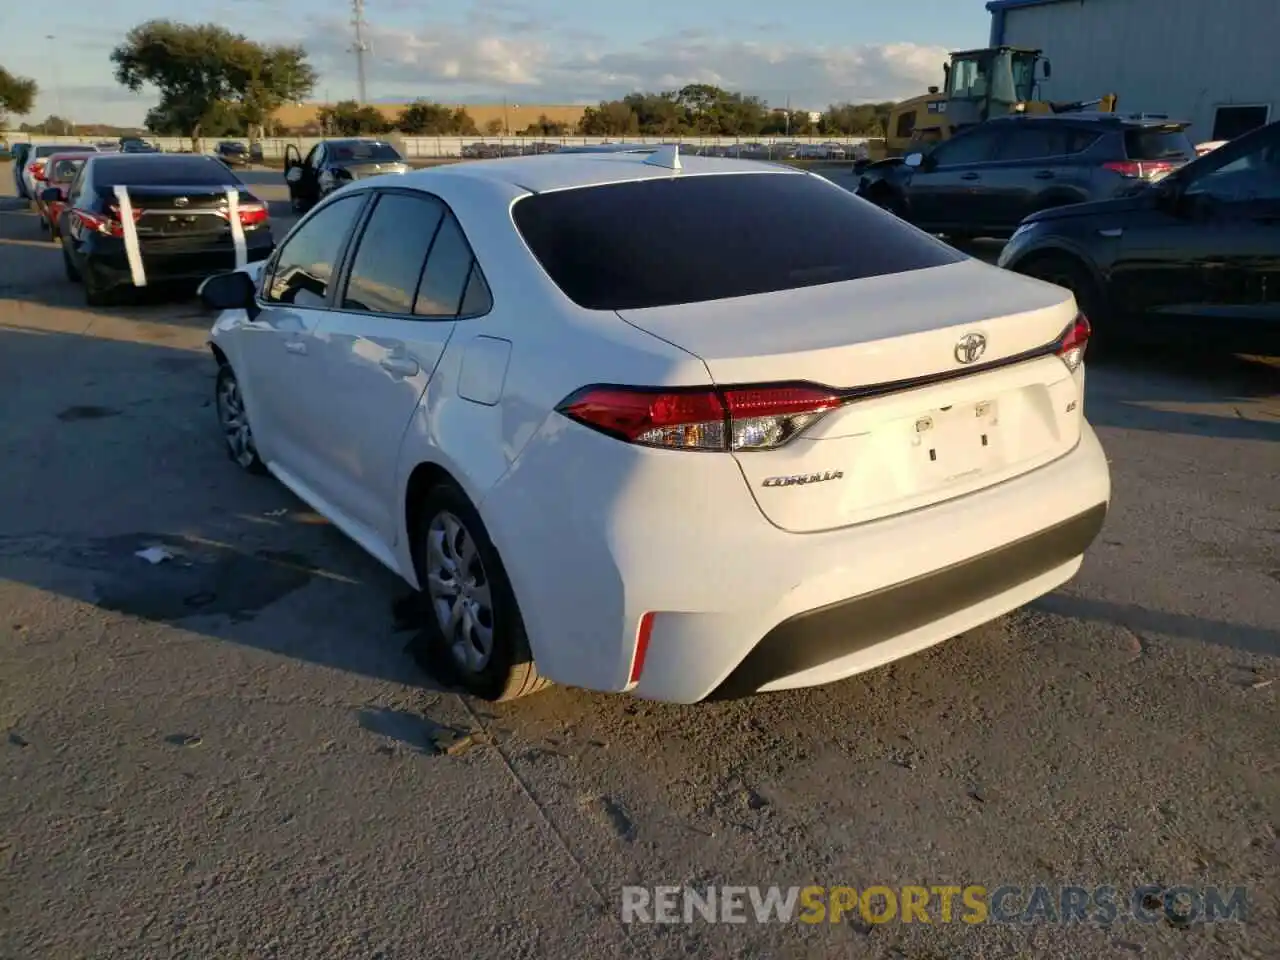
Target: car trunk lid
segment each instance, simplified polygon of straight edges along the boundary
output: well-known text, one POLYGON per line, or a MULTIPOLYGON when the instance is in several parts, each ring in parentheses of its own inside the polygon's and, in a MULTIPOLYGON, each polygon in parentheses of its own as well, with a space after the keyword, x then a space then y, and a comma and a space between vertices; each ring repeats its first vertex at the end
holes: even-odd
MULTIPOLYGON (((227 186, 204 184, 182 186, 129 186, 128 192, 140 241, 176 238, 230 236, 227 186)), ((241 207, 260 206, 260 200, 241 188, 238 201, 241 207)), ((107 187, 105 191, 107 204, 115 207, 113 188, 107 187)))
POLYGON ((1052 350, 1077 313, 1069 291, 970 260, 929 269, 727 300, 619 312, 625 321, 702 358, 717 386, 805 382, 832 388, 845 401, 780 449, 735 452, 744 479, 765 516, 778 527, 792 532, 814 532, 877 519, 968 493, 1038 467, 1073 448, 1081 430, 1080 382, 1052 350))

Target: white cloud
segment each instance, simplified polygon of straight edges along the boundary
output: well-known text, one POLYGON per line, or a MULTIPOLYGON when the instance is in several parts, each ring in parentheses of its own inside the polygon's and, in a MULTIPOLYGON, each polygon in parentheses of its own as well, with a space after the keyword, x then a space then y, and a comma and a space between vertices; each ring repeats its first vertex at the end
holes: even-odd
MULTIPOLYGON (((716 31, 686 30, 621 44, 567 23, 540 21, 516 0, 481 0, 455 21, 418 21, 414 0, 380 0, 379 10, 406 26, 371 25, 367 36, 372 48, 367 64, 368 90, 372 99, 399 100, 421 97, 448 102, 492 102, 504 97, 528 103, 591 103, 638 90, 658 91, 699 81, 758 96, 779 107, 789 99, 794 108, 820 109, 833 102, 896 99, 921 93, 928 85, 940 83, 946 48, 906 43, 823 46, 780 41, 777 24, 742 24, 734 37, 716 31)), ((264 39, 303 44, 321 75, 314 96, 354 97, 356 72, 349 23, 341 18, 312 16, 295 23, 291 35, 264 39)), ((156 98, 152 90, 137 97, 110 83, 107 45, 86 74, 65 77, 62 99, 67 113, 80 121, 139 123, 156 98)), ((33 119, 58 110, 52 84, 44 84, 33 119)))
MULTIPOLYGON (((701 31, 684 31, 617 47, 585 33, 574 35, 489 11, 463 24, 435 23, 412 29, 370 28, 372 54, 367 64, 370 96, 381 98, 424 97, 441 100, 470 100, 507 96, 533 102, 592 102, 639 90, 672 89, 688 83, 707 83, 760 96, 779 106, 789 97, 794 105, 820 108, 831 102, 895 99, 923 92, 928 85, 940 83, 946 48, 907 43, 825 46, 772 42, 755 31, 757 39, 726 39, 701 31)), ((319 87, 330 89, 332 97, 349 95, 355 70, 347 34, 337 23, 316 21, 302 40, 324 75, 319 87)))

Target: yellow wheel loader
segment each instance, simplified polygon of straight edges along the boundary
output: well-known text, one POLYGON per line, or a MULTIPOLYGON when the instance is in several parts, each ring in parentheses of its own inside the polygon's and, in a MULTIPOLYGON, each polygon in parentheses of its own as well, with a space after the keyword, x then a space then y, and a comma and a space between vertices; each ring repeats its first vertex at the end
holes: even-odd
POLYGON ((992 118, 1022 112, 1035 114, 1072 112, 1093 108, 1100 112, 1115 112, 1118 100, 1116 94, 1108 94, 1094 101, 1052 102, 1038 99, 1040 80, 1051 77, 1051 66, 1040 50, 1007 46, 953 52, 944 67, 944 88, 931 87, 929 93, 897 103, 889 114, 886 139, 869 143, 867 156, 855 165, 855 171, 875 162, 904 155, 927 145, 947 139, 958 131, 992 118))

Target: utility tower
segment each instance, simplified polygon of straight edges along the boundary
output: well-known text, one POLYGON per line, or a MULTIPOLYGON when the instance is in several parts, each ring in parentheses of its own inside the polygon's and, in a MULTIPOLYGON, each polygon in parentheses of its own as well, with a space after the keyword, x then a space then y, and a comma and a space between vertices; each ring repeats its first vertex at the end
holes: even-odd
POLYGON ((364 0, 352 0, 353 17, 352 22, 355 33, 355 40, 351 50, 356 56, 357 69, 358 101, 363 106, 367 102, 366 83, 365 54, 371 49, 365 38, 365 32, 367 24, 364 18, 364 0))

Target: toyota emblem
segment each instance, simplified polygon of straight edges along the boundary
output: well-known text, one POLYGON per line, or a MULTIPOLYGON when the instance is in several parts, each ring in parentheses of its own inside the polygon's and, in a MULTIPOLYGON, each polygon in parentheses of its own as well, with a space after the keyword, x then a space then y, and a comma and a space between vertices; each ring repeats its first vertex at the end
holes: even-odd
POLYGON ((176 197, 173 202, 175 207, 184 208, 189 205, 189 199, 185 197, 176 197))
POLYGON ((955 359, 962 364, 972 364, 981 358, 985 352, 987 344, 986 337, 980 333, 969 333, 962 337, 957 343, 954 350, 955 359))

